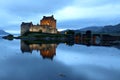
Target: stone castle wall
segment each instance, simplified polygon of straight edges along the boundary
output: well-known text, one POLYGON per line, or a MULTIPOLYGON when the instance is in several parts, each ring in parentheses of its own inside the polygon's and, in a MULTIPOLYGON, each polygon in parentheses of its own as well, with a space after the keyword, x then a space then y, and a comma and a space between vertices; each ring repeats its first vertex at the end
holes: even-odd
POLYGON ((52 19, 47 18, 49 19, 45 20, 47 19, 42 19, 40 22, 41 25, 45 25, 49 26, 53 28, 56 28, 56 20, 52 19))

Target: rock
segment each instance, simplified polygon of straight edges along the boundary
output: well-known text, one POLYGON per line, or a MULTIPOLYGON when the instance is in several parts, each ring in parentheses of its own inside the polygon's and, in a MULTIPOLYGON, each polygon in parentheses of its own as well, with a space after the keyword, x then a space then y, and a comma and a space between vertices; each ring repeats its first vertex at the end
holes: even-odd
POLYGON ((4 39, 13 40, 14 38, 14 36, 10 34, 6 36, 1 37, 4 39))

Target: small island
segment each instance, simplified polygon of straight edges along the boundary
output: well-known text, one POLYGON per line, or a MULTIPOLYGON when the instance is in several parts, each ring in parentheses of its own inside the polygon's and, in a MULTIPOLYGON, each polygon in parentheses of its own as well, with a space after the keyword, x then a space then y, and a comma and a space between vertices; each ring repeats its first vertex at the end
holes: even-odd
POLYGON ((27 23, 26 22, 22 22, 21 27, 21 36, 19 36, 20 39, 25 40, 31 40, 29 41, 33 40, 31 41, 35 40, 48 41, 53 41, 58 42, 56 41, 62 42, 67 41, 69 36, 71 35, 62 34, 61 35, 57 29, 56 22, 58 21, 54 18, 53 14, 52 16, 43 16, 42 20, 40 20, 40 24, 35 25, 31 22, 27 23))
POLYGON ((120 35, 114 35, 109 33, 93 32, 90 30, 76 32, 75 30, 67 30, 60 32, 57 30, 57 26, 56 25, 57 21, 54 17, 53 15, 51 16, 43 16, 43 17, 40 21, 40 23, 35 25, 31 22, 22 22, 21 27, 21 32, 20 36, 16 37, 14 37, 14 36, 10 34, 10 35, 2 37, 5 39, 11 40, 16 39, 20 39, 26 41, 30 43, 67 43, 72 44, 70 43, 75 44, 73 43, 78 44, 86 44, 99 45, 103 44, 101 45, 107 45, 120 44, 120 35))

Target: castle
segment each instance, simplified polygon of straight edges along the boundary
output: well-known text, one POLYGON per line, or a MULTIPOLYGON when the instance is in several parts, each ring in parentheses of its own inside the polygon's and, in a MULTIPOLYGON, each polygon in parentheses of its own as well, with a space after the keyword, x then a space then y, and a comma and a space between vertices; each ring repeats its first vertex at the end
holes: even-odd
POLYGON ((40 19, 40 24, 35 25, 34 26, 32 22, 27 23, 23 22, 22 21, 21 28, 21 35, 25 34, 27 32, 38 32, 47 33, 51 33, 56 34, 57 33, 56 22, 56 18, 55 20, 53 15, 51 16, 46 16, 48 17, 44 16, 43 17, 41 21, 40 19))

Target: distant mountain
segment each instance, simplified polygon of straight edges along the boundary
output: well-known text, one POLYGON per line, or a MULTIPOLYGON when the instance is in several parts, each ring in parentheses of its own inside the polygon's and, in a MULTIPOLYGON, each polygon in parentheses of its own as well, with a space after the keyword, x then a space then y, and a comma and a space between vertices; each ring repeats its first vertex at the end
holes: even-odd
POLYGON ((107 33, 119 33, 120 35, 120 24, 116 24, 118 25, 108 25, 103 27, 100 31, 100 32, 107 33))
MULTIPOLYGON (((100 32, 101 31, 103 27, 91 26, 93 27, 88 27, 80 29, 75 30, 74 29, 75 33, 80 33, 78 32, 83 33, 84 33, 88 30, 91 30, 93 32, 100 32)), ((70 29, 66 29, 68 30, 61 31, 61 33, 64 33, 70 29)))
POLYGON ((104 27, 100 27, 94 26, 92 27, 88 27, 80 29, 81 31, 92 30, 90 31, 95 31, 95 32, 99 31, 104 27))
POLYGON ((101 27, 95 26, 91 26, 93 27, 88 27, 76 30, 74 31, 79 32, 84 32, 88 30, 91 30, 93 32, 97 32, 101 31, 103 27, 99 26, 101 27))
MULTIPOLYGON (((114 25, 100 26, 96 26, 88 27, 80 29, 75 30, 74 29, 75 33, 82 32, 84 33, 85 31, 90 30, 93 32, 102 33, 115 33, 120 34, 120 24, 116 24, 118 25, 114 25)), ((66 31, 68 30, 66 30, 61 32, 64 33, 66 31)))
POLYGON ((10 34, 4 31, 4 30, 0 30, 0 35, 5 35, 10 34))
POLYGON ((78 30, 80 31, 84 31, 91 30, 93 32, 108 33, 120 33, 120 24, 116 24, 118 25, 113 25, 101 26, 97 27, 99 26, 89 27, 88 27, 78 30))

